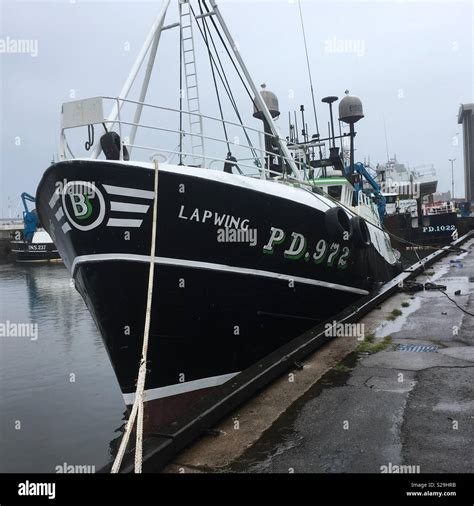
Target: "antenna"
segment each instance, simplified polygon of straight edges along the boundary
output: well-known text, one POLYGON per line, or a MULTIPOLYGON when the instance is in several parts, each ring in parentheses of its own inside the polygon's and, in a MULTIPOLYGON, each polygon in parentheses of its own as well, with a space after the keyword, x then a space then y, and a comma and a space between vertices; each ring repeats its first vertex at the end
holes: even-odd
MULTIPOLYGON (((320 136, 319 133, 319 128, 317 116, 316 105, 314 90, 312 76, 311 68, 309 58, 307 42, 303 16, 301 4, 301 0, 298 0, 299 11, 305 50, 307 67, 309 77, 313 109, 314 114, 316 129, 316 133, 318 140, 320 136)), ((320 159, 322 157, 321 146, 319 148, 320 159)))
POLYGON ((296 111, 294 111, 295 124, 296 142, 297 143, 299 143, 298 123, 297 118, 296 111))
POLYGON ((289 135, 289 142, 292 143, 293 141, 292 132, 291 115, 290 110, 288 113, 288 117, 289 135))
POLYGON ((389 159, 389 152, 388 143, 387 134, 385 118, 383 115, 384 132, 385 136, 386 151, 387 159, 388 161, 389 159))
POLYGON ((335 139, 334 124, 332 106, 333 102, 337 101, 339 97, 333 96, 327 96, 322 99, 322 103, 326 103, 329 105, 330 117, 330 122, 331 126, 330 135, 332 139, 332 148, 336 147, 335 143, 335 139))
POLYGON ((302 118, 302 130, 303 142, 307 143, 309 139, 308 135, 307 126, 305 121, 304 110, 305 112, 304 105, 300 105, 300 110, 302 118))
POLYGON ((342 129, 341 124, 341 120, 338 120, 339 129, 340 145, 341 152, 341 156, 343 156, 344 152, 343 146, 342 129))

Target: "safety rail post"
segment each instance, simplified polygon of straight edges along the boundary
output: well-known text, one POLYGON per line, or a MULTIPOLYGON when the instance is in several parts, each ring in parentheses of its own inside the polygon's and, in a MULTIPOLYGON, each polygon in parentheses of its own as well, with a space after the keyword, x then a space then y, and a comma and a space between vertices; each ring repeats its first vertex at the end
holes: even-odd
POLYGON ((124 144, 122 136, 122 129, 121 114, 120 99, 118 96, 116 100, 117 102, 117 109, 118 113, 117 116, 119 129, 120 147, 120 153, 119 157, 120 161, 123 161, 123 153, 124 149, 123 148, 124 144))
POLYGON ((59 158, 61 161, 66 159, 66 143, 65 132, 64 127, 63 129, 61 125, 60 141, 59 154, 59 158))

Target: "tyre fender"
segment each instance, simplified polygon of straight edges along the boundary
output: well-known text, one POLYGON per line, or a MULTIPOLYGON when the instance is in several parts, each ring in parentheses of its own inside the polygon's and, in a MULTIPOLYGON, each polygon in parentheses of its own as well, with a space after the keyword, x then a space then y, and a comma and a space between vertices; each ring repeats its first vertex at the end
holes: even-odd
POLYGON ((351 221, 352 222, 353 236, 353 240, 357 247, 367 248, 371 243, 370 233, 367 224, 365 220, 359 216, 354 216, 351 221))
POLYGON ((352 221, 342 207, 336 206, 327 210, 325 214, 325 227, 328 234, 332 239, 339 242, 352 237, 352 221), (345 233, 347 233, 348 237, 345 237, 345 233))
MULTIPOLYGON (((120 154, 121 140, 119 135, 115 132, 111 131, 104 134, 100 139, 100 144, 105 156, 107 160, 120 160, 120 154)), ((123 146, 123 159, 127 161, 129 160, 129 154, 126 146, 123 146)))

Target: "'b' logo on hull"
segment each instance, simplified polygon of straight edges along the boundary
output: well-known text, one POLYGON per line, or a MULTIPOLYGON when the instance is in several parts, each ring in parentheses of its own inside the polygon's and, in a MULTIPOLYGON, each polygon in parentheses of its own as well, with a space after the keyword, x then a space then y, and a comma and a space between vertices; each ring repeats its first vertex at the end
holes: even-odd
POLYGON ((93 211, 93 208, 88 195, 86 194, 74 194, 70 193, 69 195, 71 199, 72 206, 75 217, 80 220, 85 220, 91 216, 93 211))
POLYGON ((70 181, 64 187, 62 193, 62 205, 66 216, 70 224, 77 229, 83 231, 89 231, 99 226, 104 220, 106 208, 104 197, 98 188, 92 182, 76 181, 70 181))

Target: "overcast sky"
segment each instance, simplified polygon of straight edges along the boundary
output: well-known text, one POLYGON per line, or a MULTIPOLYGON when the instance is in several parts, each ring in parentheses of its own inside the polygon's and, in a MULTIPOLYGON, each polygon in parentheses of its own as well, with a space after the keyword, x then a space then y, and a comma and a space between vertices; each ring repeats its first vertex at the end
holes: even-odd
MULTIPOLYGON (((319 100, 326 95, 343 96, 345 88, 363 100, 365 117, 357 126, 357 160, 370 157, 371 164, 386 161, 387 153, 384 131, 385 119, 389 154, 412 167, 433 163, 440 179, 439 189, 448 190, 451 186, 450 158, 456 158, 455 196, 463 195, 462 145, 461 126, 456 123, 459 103, 474 103, 473 3, 469 1, 396 1, 307 1, 302 2, 317 101, 320 126, 326 132, 327 112, 319 100)), ((1 41, 22 39, 33 41, 30 53, 22 54, 8 52, 0 54, 0 78, 3 86, 0 97, 1 129, 0 205, 2 217, 7 215, 8 197, 14 207, 21 191, 35 193, 40 177, 57 151, 61 102, 100 95, 117 95, 161 5, 161 1, 25 1, 1 0, 1 41)), ((286 134, 286 113, 305 103, 312 133, 311 103, 297 2, 285 0, 252 1, 221 0, 219 4, 256 84, 264 83, 279 96, 283 130, 286 134)), ((178 49, 176 37, 169 31, 164 34, 158 55, 156 72, 150 85, 149 102, 159 102, 175 99, 178 49)), ((202 111, 216 104, 209 77, 202 75, 202 111)), ((243 92, 236 92, 245 115, 251 118, 251 108, 243 92)), ((172 0, 168 22, 176 18, 177 0, 172 0)))

